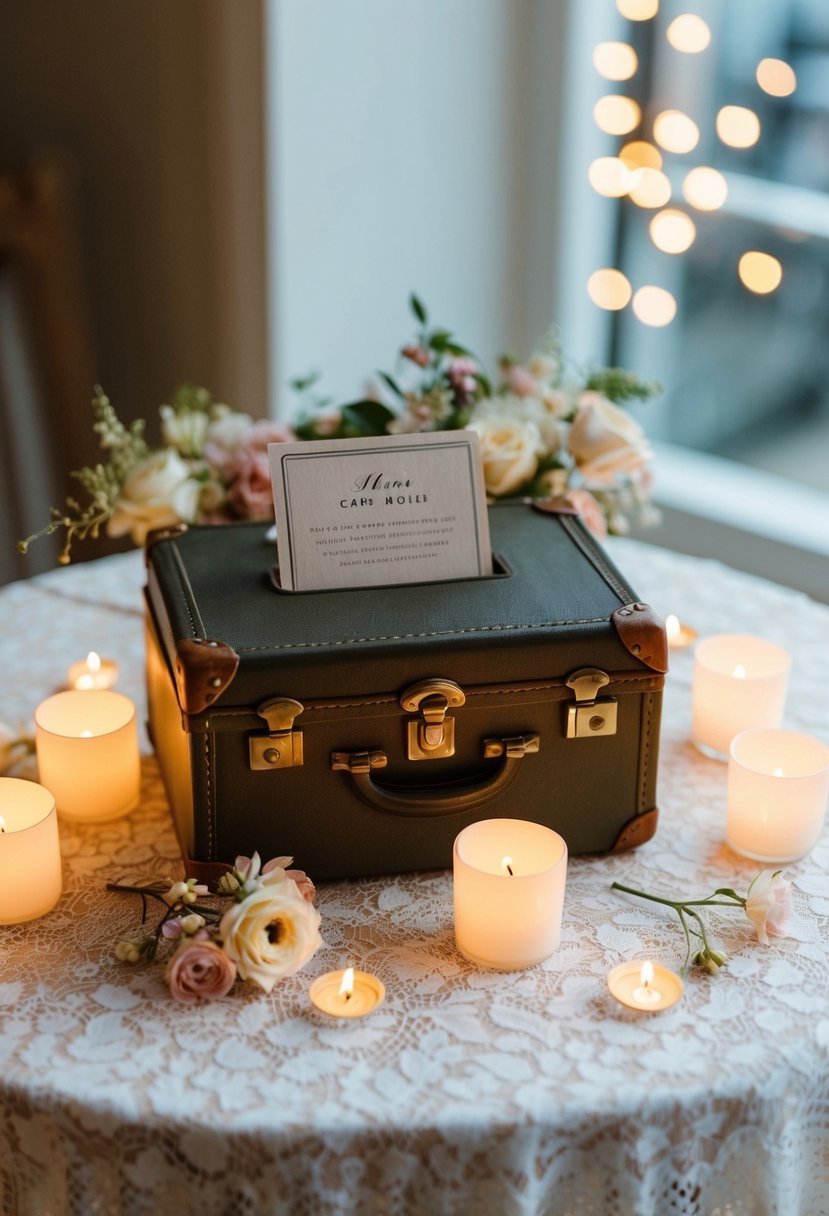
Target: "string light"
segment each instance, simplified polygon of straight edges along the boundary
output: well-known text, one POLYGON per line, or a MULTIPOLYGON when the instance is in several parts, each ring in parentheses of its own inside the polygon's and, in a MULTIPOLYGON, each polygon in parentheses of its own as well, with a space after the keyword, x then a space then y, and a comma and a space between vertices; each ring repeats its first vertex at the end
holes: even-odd
POLYGON ((758 251, 748 251, 740 257, 738 265, 739 276, 744 285, 751 291, 757 294, 768 294, 776 289, 782 280, 783 274, 782 266, 778 259, 768 254, 758 251))
POLYGON ((605 78, 612 81, 626 81, 634 75, 638 66, 638 57, 633 47, 626 43, 609 41, 601 43, 594 49, 592 60, 596 71, 605 78))
POLYGON ((671 199, 671 187, 670 182, 666 175, 659 170, 644 168, 639 171, 640 180, 629 192, 629 196, 634 203, 643 208, 658 208, 663 206, 671 199))
POLYGON ((653 127, 654 137, 657 143, 667 151, 679 154, 690 152, 697 146, 700 137, 698 125, 688 116, 677 110, 665 110, 655 117, 653 127))
POLYGON ((640 21, 647 20, 655 16, 658 11, 659 0, 616 0, 616 6, 621 15, 632 21, 640 21))
POLYGON ((726 106, 721 108, 716 117, 716 131, 723 143, 736 148, 746 148, 755 144, 759 138, 761 129, 758 117, 751 109, 737 106, 726 106))
POLYGON ((588 280, 587 289, 592 302, 601 308, 613 311, 617 311, 625 307, 631 299, 632 288, 627 278, 621 271, 611 268, 604 268, 594 272, 588 280))
POLYGON ((677 308, 674 296, 668 290, 652 285, 640 287, 633 296, 632 306, 634 313, 641 322, 652 327, 662 327, 668 325, 675 317, 677 308))
POLYGON ((702 18, 695 14, 687 13, 677 17, 671 22, 666 31, 666 38, 670 45, 680 52, 691 54, 699 53, 705 50, 711 42, 711 34, 709 26, 702 18))
POLYGON ((705 166, 698 166, 690 171, 685 177, 682 188, 685 199, 690 205, 699 210, 710 211, 719 209, 725 203, 728 193, 728 189, 725 177, 715 169, 705 166))
POLYGON ((649 229, 651 238, 655 246, 663 252, 676 255, 685 252, 696 238, 696 227, 692 219, 682 211, 670 208, 659 212, 651 219, 649 229))
POLYGON ((796 74, 790 65, 782 60, 771 58, 764 58, 758 65, 756 71, 756 78, 759 85, 765 92, 773 96, 780 97, 790 96, 795 90, 797 85, 796 74))
POLYGON ((598 99, 594 107, 593 114, 597 126, 606 133, 613 135, 626 135, 639 124, 641 117, 641 109, 633 99, 620 95, 608 94, 598 99))
POLYGON ((592 162, 588 170, 588 179, 596 192, 606 197, 622 197, 638 184, 640 171, 619 157, 599 157, 592 162))

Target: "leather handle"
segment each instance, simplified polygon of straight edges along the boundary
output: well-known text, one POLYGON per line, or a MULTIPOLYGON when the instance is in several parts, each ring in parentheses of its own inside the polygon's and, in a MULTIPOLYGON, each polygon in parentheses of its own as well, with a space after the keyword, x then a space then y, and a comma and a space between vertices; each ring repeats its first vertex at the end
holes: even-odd
POLYGON ((347 772, 353 782, 355 791, 362 800, 375 809, 392 814, 415 817, 425 817, 454 814, 475 809, 498 796, 511 785, 518 773, 525 755, 538 750, 538 735, 503 739, 503 759, 494 772, 483 779, 475 780, 453 787, 418 789, 402 786, 384 786, 373 780, 372 769, 386 766, 387 758, 383 752, 332 753, 332 768, 347 772))

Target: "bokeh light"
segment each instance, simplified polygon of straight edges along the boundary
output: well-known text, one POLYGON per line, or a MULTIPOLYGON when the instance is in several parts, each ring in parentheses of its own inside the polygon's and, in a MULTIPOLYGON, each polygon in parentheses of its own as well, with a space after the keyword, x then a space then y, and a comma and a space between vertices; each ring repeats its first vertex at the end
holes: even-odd
POLYGON ((638 66, 638 57, 633 47, 626 43, 609 41, 601 43, 594 49, 592 60, 596 71, 605 78, 612 81, 626 81, 634 75, 638 66))
POLYGON ((725 203, 728 193, 727 183, 723 175, 716 170, 706 166, 700 166, 691 170, 685 177, 682 188, 685 198, 689 204, 699 210, 710 211, 718 209, 725 203))
POLYGON ((588 172, 588 177, 591 185, 596 192, 606 197, 622 197, 638 184, 641 172, 634 166, 617 157, 600 157, 591 162, 588 172))
POLYGON ((617 311, 625 307, 630 300, 632 291, 630 283, 624 274, 619 269, 605 268, 596 271, 589 277, 587 287, 589 296, 593 303, 604 309, 617 311))
POLYGON ((676 209, 669 208, 659 212, 651 219, 649 227, 650 235, 654 245, 662 251, 671 254, 679 254, 685 252, 692 244, 696 236, 696 227, 692 219, 685 213, 676 209))
POLYGON ((616 0, 616 6, 621 15, 632 21, 638 21, 650 19, 656 15, 659 5, 659 0, 616 0))
POLYGON ((634 100, 625 96, 608 94, 598 99, 594 107, 593 116, 597 126, 603 131, 612 135, 624 135, 633 130, 640 123, 641 113, 640 108, 634 100))
POLYGON ((702 52, 707 48, 711 40, 711 33, 708 25, 702 18, 695 14, 687 13, 677 17, 671 22, 666 31, 667 42, 678 51, 691 54, 702 52))
POLYGON ((751 291, 758 294, 767 294, 773 291, 779 286, 783 276, 782 266, 778 259, 768 254, 758 251, 748 251, 741 256, 738 265, 739 276, 744 285, 751 291))
POLYGON ((666 289, 651 285, 647 285, 638 289, 633 296, 632 306, 635 314, 642 323, 654 327, 661 327, 669 324, 675 317, 677 308, 676 301, 673 295, 666 289))
POLYGON ((796 74, 790 65, 782 60, 771 58, 765 58, 758 65, 756 71, 756 78, 759 85, 765 92, 773 96, 782 97, 788 96, 795 91, 797 84, 796 74))
POLYGON ((659 150, 651 143, 641 140, 635 140, 624 145, 619 152, 619 158, 634 167, 661 169, 663 164, 663 158, 659 150))
POLYGON ((750 109, 738 106, 725 106, 720 109, 716 118, 716 131, 723 143, 736 148, 747 148, 756 143, 760 135, 760 122, 756 114, 750 109))
POLYGON ((658 114, 654 120, 653 131, 656 142, 667 151, 680 154, 689 152, 695 148, 699 141, 699 129, 692 119, 679 110, 665 110, 658 114))
POLYGON ((659 170, 647 168, 639 170, 640 176, 639 182, 629 191, 629 196, 634 203, 643 208, 657 208, 662 207, 671 199, 671 187, 670 182, 666 175, 659 170))

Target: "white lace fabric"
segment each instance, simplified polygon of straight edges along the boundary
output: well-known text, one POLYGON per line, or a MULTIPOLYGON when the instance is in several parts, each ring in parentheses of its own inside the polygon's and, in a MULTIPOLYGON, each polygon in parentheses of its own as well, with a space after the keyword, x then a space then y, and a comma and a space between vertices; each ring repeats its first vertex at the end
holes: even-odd
MULTIPOLYGON (((718 977, 692 973, 680 1003, 658 1016, 628 1012, 607 993, 606 974, 621 960, 650 957, 676 969, 685 951, 676 917, 610 890, 614 879, 657 892, 704 895, 722 884, 744 890, 757 868, 724 845, 725 766, 698 756, 689 742, 691 657, 675 653, 665 699, 659 785, 660 827, 654 840, 630 854, 570 861, 561 948, 541 967, 509 975, 479 970, 456 953, 453 936, 451 873, 442 872, 321 886, 324 946, 302 973, 278 984, 271 996, 244 987, 221 1001, 188 1008, 169 999, 160 965, 130 967, 114 959, 113 944, 139 925, 140 899, 106 892, 104 883, 183 876, 156 761, 144 758, 141 809, 113 824, 61 827, 65 893, 54 912, 31 925, 0 927, 0 1212, 7 1216, 158 1216, 251 1216, 262 1213, 441 1216, 818 1216, 829 1212, 829 837, 787 872, 795 884, 792 935, 760 947, 741 911, 708 914, 730 961, 718 977), (387 988, 386 1003, 364 1020, 335 1023, 312 1008, 307 991, 315 976, 350 963, 378 975, 387 988)), ((121 663, 120 689, 142 703, 141 556, 129 554, 11 585, 0 592, 1 719, 27 720, 40 699, 62 682, 69 663, 93 648, 121 663)), ((705 632, 744 631, 778 640, 794 655, 786 724, 829 740, 829 610, 791 591, 706 563, 624 540, 610 550, 644 599, 705 632)))

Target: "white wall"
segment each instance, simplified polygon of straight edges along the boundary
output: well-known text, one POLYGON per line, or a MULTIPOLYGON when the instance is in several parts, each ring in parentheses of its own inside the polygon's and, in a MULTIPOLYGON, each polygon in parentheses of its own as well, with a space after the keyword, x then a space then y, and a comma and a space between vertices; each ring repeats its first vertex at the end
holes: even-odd
POLYGON ((290 413, 285 387, 291 377, 319 368, 325 372, 324 386, 341 401, 361 392, 372 369, 389 366, 411 329, 405 303, 412 288, 425 299, 433 319, 452 328, 487 360, 506 349, 524 353, 553 321, 556 157, 563 38, 557 36, 568 6, 543 0, 269 0, 268 13, 271 244, 270 261, 272 413, 290 413))

